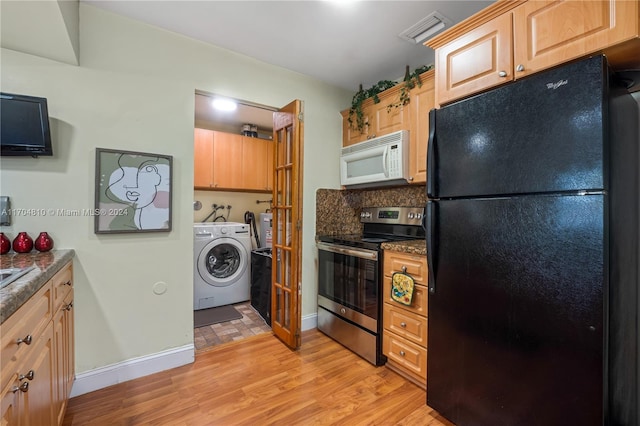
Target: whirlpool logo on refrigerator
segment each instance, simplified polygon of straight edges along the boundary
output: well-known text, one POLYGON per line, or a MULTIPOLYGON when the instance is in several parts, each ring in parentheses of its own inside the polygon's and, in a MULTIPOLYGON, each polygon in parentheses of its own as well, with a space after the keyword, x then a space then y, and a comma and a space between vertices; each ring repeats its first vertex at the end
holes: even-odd
POLYGON ((564 85, 568 84, 568 80, 559 80, 558 82, 552 83, 547 83, 546 85, 547 89, 552 89, 554 90, 564 85))

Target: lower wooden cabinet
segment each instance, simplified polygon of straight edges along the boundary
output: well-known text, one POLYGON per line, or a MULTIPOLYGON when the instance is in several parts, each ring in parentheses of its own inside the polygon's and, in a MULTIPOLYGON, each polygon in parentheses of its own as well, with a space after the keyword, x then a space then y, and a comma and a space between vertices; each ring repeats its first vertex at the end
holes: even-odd
POLYGON ((1 410, 3 426, 20 426, 61 425, 74 376, 73 306, 72 267, 69 262, 35 294, 0 326, 0 340, 2 347, 2 379, 1 410), (54 302, 54 289, 58 289, 59 298, 54 302))
POLYGON ((422 387, 426 386, 427 368, 428 307, 427 277, 426 257, 417 255, 391 251, 385 251, 383 268, 384 272, 383 301, 383 353, 387 358, 386 366, 422 387), (396 272, 405 272, 413 278, 415 285, 411 305, 406 305, 396 302, 391 296, 391 285, 392 275, 396 272))

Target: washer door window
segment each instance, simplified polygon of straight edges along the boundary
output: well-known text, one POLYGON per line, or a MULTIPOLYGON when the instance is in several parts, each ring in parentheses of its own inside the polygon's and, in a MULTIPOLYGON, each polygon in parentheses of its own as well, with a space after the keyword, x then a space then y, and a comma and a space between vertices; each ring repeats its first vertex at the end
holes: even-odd
POLYGON ((245 248, 236 240, 228 238, 221 238, 212 241, 203 248, 198 258, 198 272, 204 281, 212 285, 222 287, 230 285, 236 282, 246 270, 248 262, 248 254, 245 248))

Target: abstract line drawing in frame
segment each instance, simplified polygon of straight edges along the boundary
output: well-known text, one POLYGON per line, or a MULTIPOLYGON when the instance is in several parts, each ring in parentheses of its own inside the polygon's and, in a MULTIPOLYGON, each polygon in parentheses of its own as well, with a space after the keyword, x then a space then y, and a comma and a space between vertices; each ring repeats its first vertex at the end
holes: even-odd
POLYGON ((161 232, 171 231, 172 223, 171 219, 172 189, 172 156, 129 151, 96 148, 95 208, 92 213, 95 219, 94 230, 96 234, 113 233, 161 232))

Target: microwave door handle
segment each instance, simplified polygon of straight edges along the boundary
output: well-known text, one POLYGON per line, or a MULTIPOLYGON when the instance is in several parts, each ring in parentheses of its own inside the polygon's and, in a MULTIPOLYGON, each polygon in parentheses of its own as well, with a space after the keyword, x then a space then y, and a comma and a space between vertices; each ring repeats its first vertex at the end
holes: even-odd
POLYGON ((384 149, 382 161, 383 165, 384 176, 387 178, 389 177, 388 164, 388 152, 389 148, 387 147, 384 148, 384 149))

